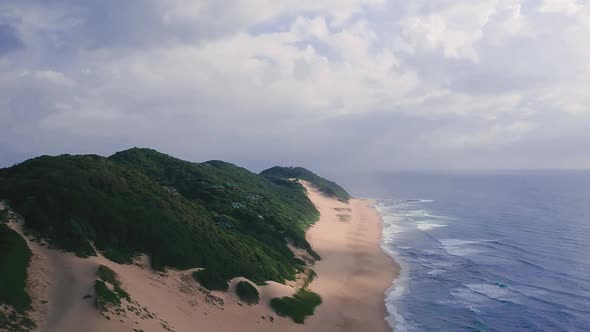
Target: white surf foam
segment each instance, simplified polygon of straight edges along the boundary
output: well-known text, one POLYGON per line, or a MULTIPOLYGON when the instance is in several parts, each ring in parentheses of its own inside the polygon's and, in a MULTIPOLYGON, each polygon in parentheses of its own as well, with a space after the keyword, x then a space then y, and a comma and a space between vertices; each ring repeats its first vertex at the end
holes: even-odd
MULTIPOLYGON (((397 308, 397 304, 407 291, 408 277, 408 268, 405 262, 403 261, 393 245, 396 235, 408 231, 408 227, 414 227, 410 224, 404 226, 404 220, 408 219, 404 213, 400 213, 393 204, 397 204, 397 208, 402 204, 399 202, 388 202, 379 204, 376 208, 382 217, 383 225, 381 244, 382 250, 396 261, 400 266, 400 275, 393 281, 392 285, 385 293, 385 303, 388 315, 385 319, 392 328, 397 332, 408 332, 413 330, 410 321, 409 323, 397 308)), ((409 249, 409 247, 399 248, 402 249, 409 249)))
POLYGON ((461 287, 462 288, 455 288, 449 293, 454 297, 459 300, 458 304, 459 303, 466 307, 480 304, 488 300, 484 295, 480 294, 469 289, 461 287))
POLYGON ((446 273, 447 272, 446 270, 438 269, 433 269, 431 270, 426 274, 430 275, 435 276, 446 273))
POLYGON ((464 287, 453 289, 450 293, 453 297, 457 298, 462 304, 471 309, 479 306, 485 302, 492 300, 506 301, 515 303, 519 303, 518 299, 512 291, 508 288, 500 286, 496 284, 477 283, 473 284, 465 284, 464 287))
POLYGON ((461 246, 465 245, 474 244, 478 242, 476 241, 470 240, 454 239, 441 239, 439 240, 443 246, 461 246))
POLYGON ((385 292, 385 304, 389 316, 385 318, 389 325, 397 332, 408 332, 413 330, 411 323, 406 320, 405 318, 397 308, 397 305, 402 297, 407 293, 408 289, 407 285, 409 281, 407 265, 400 258, 397 252, 386 247, 382 244, 383 250, 396 260, 400 266, 400 274, 397 279, 394 280, 391 287, 385 292))
POLYGON ((469 308, 468 306, 469 310, 473 312, 478 314, 482 312, 481 311, 473 306, 469 306, 469 308))
POLYGON ((508 288, 497 286, 499 285, 479 283, 477 284, 466 284, 465 286, 469 289, 473 291, 484 295, 490 298, 496 299, 500 299, 506 296, 508 292, 508 288))
POLYGON ((424 203, 433 203, 434 201, 435 200, 425 199, 411 199, 403 201, 403 203, 409 204, 424 203))
POLYGON ((434 223, 427 221, 418 221, 420 222, 416 222, 416 226, 419 230, 423 231, 427 231, 433 229, 442 227, 446 227, 448 225, 434 223))
POLYGON ((507 287, 503 287, 497 284, 491 284, 479 283, 477 284, 466 284, 465 286, 472 291, 477 293, 482 294, 491 299, 503 301, 509 301, 515 303, 519 303, 516 295, 511 289, 507 287))
POLYGON ((455 256, 467 256, 482 252, 481 250, 465 247, 469 245, 478 243, 479 241, 466 240, 458 239, 440 239, 441 247, 449 254, 455 256))

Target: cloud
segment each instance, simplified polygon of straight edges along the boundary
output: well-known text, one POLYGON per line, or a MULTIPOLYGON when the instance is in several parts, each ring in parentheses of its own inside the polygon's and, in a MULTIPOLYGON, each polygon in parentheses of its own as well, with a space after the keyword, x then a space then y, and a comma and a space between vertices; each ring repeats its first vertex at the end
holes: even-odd
POLYGON ((544 0, 539 8, 539 11, 549 13, 575 14, 581 9, 582 5, 576 0, 544 0))
POLYGON ((5 53, 11 52, 20 49, 24 47, 22 40, 20 39, 15 30, 11 25, 7 24, 0 24, 0 56, 5 53))
POLYGON ((318 0, 310 1, 233 0, 215 1, 87 1, 57 0, 50 3, 30 0, 6 0, 0 6, 0 121, 10 124, 0 134, 0 152, 5 152, 4 164, 15 162, 17 157, 45 153, 84 152, 108 153, 134 145, 155 147, 189 159, 228 159, 258 168, 280 161, 326 168, 509 167, 583 167, 588 161, 563 147, 559 163, 548 159, 538 145, 581 144, 587 137, 585 130, 589 124, 590 46, 584 42, 590 32, 590 7, 581 1, 469 0, 449 1, 318 0))

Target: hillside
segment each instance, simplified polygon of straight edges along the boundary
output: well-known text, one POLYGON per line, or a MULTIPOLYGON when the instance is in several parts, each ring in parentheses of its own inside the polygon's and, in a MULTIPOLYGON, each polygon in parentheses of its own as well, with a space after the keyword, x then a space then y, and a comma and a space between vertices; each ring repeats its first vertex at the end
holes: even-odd
POLYGON ((215 219, 222 223, 229 223, 242 232, 256 237, 271 244, 278 239, 287 238, 302 248, 309 248, 305 236, 305 230, 318 218, 318 212, 305 194, 304 188, 300 184, 279 185, 241 167, 221 161, 210 161, 202 163, 187 162, 149 149, 134 148, 114 154, 109 159, 121 164, 137 169, 167 188, 174 191, 187 198, 204 206, 213 213, 215 219))
POLYGON ((183 269, 198 267, 206 268, 195 275, 207 288, 224 289, 232 277, 243 276, 259 283, 269 280, 281 282, 294 278, 297 271, 302 269, 301 263, 287 247, 287 241, 311 251, 304 237, 305 229, 317 219, 318 213, 300 186, 281 186, 235 165, 216 161, 199 164, 187 162, 148 149, 131 149, 106 158, 97 155, 39 157, 0 171, 0 199, 6 199, 14 210, 24 217, 25 226, 37 236, 48 240, 54 246, 84 256, 96 255, 93 246, 112 261, 128 263, 142 253, 148 254, 153 268, 160 269, 167 267, 183 269))
POLYGON ((260 172, 262 173, 259 174, 271 180, 275 181, 283 179, 289 179, 293 178, 308 181, 316 187, 327 196, 335 198, 343 202, 348 202, 351 197, 346 190, 334 182, 321 177, 306 169, 301 167, 284 167, 276 166, 260 172))

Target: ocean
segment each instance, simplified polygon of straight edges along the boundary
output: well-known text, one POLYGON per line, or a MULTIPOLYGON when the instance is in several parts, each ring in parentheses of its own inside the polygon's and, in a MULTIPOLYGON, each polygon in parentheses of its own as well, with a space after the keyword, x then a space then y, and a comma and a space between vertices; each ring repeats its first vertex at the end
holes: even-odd
POLYGON ((384 223, 382 248, 400 263, 403 272, 386 295, 390 323, 398 332, 413 331, 590 331, 590 172, 564 171, 462 173, 396 173, 349 177, 343 182, 356 196, 376 198, 384 223))

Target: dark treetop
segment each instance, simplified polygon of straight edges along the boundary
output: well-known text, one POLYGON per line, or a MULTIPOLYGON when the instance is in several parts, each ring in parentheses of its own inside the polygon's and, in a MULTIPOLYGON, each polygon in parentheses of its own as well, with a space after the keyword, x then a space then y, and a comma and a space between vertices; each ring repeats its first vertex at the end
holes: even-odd
POLYGON ((284 167, 276 166, 259 173, 263 176, 276 182, 277 180, 284 179, 299 179, 307 181, 314 185, 324 194, 344 202, 348 202, 351 197, 346 190, 334 182, 327 180, 304 168, 300 167, 284 167))

